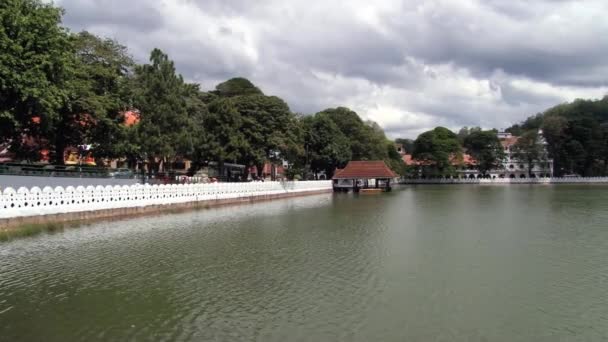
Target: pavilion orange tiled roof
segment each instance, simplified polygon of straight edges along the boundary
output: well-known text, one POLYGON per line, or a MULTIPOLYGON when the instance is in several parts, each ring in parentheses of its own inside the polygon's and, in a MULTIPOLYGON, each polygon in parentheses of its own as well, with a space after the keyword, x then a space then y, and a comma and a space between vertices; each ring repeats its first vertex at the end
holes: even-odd
POLYGON ((344 169, 338 169, 332 179, 363 179, 386 178, 392 178, 399 177, 385 163, 384 161, 350 161, 344 169))

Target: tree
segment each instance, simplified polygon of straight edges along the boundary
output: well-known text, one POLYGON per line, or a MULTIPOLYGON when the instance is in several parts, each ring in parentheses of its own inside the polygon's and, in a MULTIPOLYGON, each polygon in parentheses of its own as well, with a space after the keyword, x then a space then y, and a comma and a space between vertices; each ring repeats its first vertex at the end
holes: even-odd
POLYGON ((559 176, 569 172, 587 176, 600 176, 608 174, 608 150, 604 147, 608 131, 603 127, 608 121, 608 95, 600 100, 585 100, 579 99, 569 103, 564 103, 553 107, 540 114, 530 117, 520 124, 514 126, 509 130, 515 134, 521 134, 526 130, 537 130, 540 126, 548 143, 547 147, 550 155, 554 161, 555 174, 559 176), (516 133, 515 128, 520 132, 516 133))
POLYGON ((474 133, 480 132, 483 130, 479 127, 472 127, 470 128, 466 126, 464 126, 464 127, 460 129, 458 133, 457 132, 458 139, 461 145, 464 145, 465 139, 470 135, 474 133))
POLYGON ((76 57, 75 72, 72 79, 67 82, 69 86, 69 99, 60 110, 56 124, 59 129, 55 130, 53 140, 55 144, 56 156, 63 158, 63 151, 66 146, 75 146, 81 144, 93 144, 93 152, 96 157, 110 157, 114 158, 124 156, 125 150, 124 144, 128 142, 123 127, 124 118, 123 113, 129 109, 131 96, 128 77, 133 65, 133 61, 126 48, 113 40, 100 38, 87 32, 82 32, 72 36, 72 41, 76 57))
POLYGON ((366 126, 356 112, 344 107, 339 107, 324 110, 318 114, 326 116, 333 121, 350 143, 353 160, 365 160, 376 159, 373 153, 370 149, 372 144, 369 143, 371 130, 366 128, 366 126))
POLYGON ((477 160, 479 171, 483 174, 500 166, 504 157, 504 150, 494 130, 489 130, 483 131, 479 130, 475 130, 464 139, 464 147, 467 148, 467 152, 473 156, 477 160))
POLYGON ((413 154, 414 140, 405 138, 397 138, 396 140, 395 138, 395 143, 400 144, 402 145, 405 153, 408 154, 413 154))
POLYGON ((141 153, 148 160, 150 168, 158 166, 159 170, 167 170, 167 164, 174 161, 178 157, 184 157, 194 152, 195 140, 202 135, 204 112, 189 112, 189 110, 202 107, 188 102, 194 100, 193 96, 198 93, 198 86, 185 84, 181 75, 176 74, 173 62, 160 49, 154 49, 151 54, 150 63, 135 67, 134 91, 135 95, 134 106, 141 111, 141 120, 138 126, 138 143, 141 148, 141 153))
POLYGON ((226 98, 217 98, 208 105, 209 110, 204 119, 204 130, 207 135, 207 139, 200 146, 198 151, 196 160, 201 164, 207 161, 216 161, 221 168, 225 161, 237 162, 249 150, 249 146, 242 131, 243 119, 234 104, 232 99, 226 98))
POLYGON ((414 143, 414 151, 413 158, 426 162, 434 169, 441 174, 452 172, 451 160, 462 158, 461 153, 462 149, 459 143, 457 135, 448 129, 443 127, 436 127, 435 129, 425 132, 418 136, 414 143))
POLYGON ((302 121, 307 158, 312 172, 317 173, 324 171, 328 177, 332 177, 335 169, 344 167, 348 161, 352 159, 351 149, 348 138, 344 135, 336 124, 328 116, 321 114, 315 114, 317 115, 304 117, 302 121))
POLYGON ((237 77, 224 82, 217 85, 216 89, 213 93, 219 96, 226 97, 238 96, 245 95, 264 95, 261 90, 252 83, 246 78, 237 77))
POLYGON ((547 161, 547 155, 545 151, 545 147, 540 143, 538 134, 536 130, 531 131, 528 131, 521 135, 513 147, 513 156, 519 160, 524 162, 527 168, 529 177, 532 177, 532 173, 535 163, 542 163, 547 161))
MULTIPOLYGON (((266 161, 277 162, 297 154, 299 138, 298 134, 297 119, 283 100, 275 96, 255 95, 240 95, 232 98, 236 109, 240 114, 243 120, 242 131, 249 146, 249 151, 243 155, 242 160, 246 165, 255 165, 260 173, 266 161)), ((298 150, 303 153, 301 146, 298 150)))
POLYGON ((59 110, 67 103, 69 87, 65 83, 72 78, 75 60, 71 41, 67 30, 60 26, 62 11, 51 3, 46 3, 36 0, 3 0, 0 4, 0 50, 2 54, 0 61, 0 142, 10 142, 12 151, 27 159, 37 160, 39 150, 49 144, 45 137, 58 130, 54 123, 58 120, 59 110), (27 141, 31 139, 37 142, 33 145, 27 141))

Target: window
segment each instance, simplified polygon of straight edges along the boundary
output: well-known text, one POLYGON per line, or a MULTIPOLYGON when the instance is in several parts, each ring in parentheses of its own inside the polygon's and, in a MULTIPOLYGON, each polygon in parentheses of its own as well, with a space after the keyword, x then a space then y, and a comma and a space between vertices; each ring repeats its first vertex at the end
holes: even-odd
POLYGON ((514 165, 512 164, 510 164, 509 167, 510 169, 514 169, 514 165))

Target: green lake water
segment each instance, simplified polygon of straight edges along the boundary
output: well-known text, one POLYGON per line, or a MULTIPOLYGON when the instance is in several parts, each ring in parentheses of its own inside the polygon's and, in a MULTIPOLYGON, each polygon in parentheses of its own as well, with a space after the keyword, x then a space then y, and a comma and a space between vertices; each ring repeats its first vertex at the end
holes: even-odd
POLYGON ((382 195, 328 194, 119 221, 101 222, 51 235, 47 234, 0 244, 0 341, 608 341, 608 186, 465 186, 405 186, 382 195))

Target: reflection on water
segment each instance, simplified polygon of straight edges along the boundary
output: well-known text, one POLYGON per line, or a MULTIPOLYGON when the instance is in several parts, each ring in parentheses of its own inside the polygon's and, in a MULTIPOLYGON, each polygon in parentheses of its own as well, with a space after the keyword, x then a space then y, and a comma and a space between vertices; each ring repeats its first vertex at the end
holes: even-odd
POLYGON ((0 336, 0 340, 91 341, 95 340, 344 341, 569 341, 608 340, 608 187, 562 186, 522 186, 428 186, 408 187, 378 196, 321 195, 114 222, 98 223, 65 232, 0 244, 0 336))

